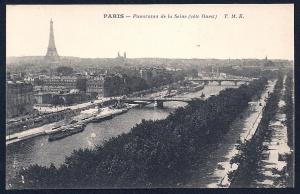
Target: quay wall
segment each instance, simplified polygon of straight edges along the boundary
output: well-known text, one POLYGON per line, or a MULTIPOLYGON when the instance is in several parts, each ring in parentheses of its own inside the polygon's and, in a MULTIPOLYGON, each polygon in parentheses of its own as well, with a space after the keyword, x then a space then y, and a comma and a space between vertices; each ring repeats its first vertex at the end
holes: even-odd
POLYGON ((43 125, 55 122, 68 118, 73 117, 80 114, 80 112, 94 107, 99 106, 101 107, 108 106, 113 104, 117 101, 113 99, 104 102, 91 104, 77 109, 67 109, 55 112, 50 113, 46 113, 32 117, 32 118, 17 122, 6 124, 6 133, 8 134, 12 134, 18 132, 24 131, 29 129, 32 128, 43 126, 43 125))

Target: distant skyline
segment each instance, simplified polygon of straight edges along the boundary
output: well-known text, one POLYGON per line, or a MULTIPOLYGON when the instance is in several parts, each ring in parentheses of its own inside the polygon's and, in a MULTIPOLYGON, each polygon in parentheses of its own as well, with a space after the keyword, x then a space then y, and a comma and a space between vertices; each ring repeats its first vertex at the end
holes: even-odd
POLYGON ((208 58, 231 59, 254 58, 263 59, 266 55, 270 59, 294 59, 294 8, 292 4, 244 5, 231 4, 226 5, 8 5, 6 12, 6 50, 7 56, 42 56, 46 54, 49 38, 50 19, 52 18, 54 27, 55 44, 59 55, 86 58, 115 58, 119 51, 122 55, 125 51, 128 58, 149 58, 153 57, 166 58, 208 58), (179 14, 183 15, 196 14, 205 14, 218 15, 217 19, 134 19, 130 18, 116 19, 107 19, 102 16, 110 13, 118 13, 132 16, 133 14, 144 15, 179 14), (242 13, 245 19, 225 19, 223 14, 240 14, 242 13))

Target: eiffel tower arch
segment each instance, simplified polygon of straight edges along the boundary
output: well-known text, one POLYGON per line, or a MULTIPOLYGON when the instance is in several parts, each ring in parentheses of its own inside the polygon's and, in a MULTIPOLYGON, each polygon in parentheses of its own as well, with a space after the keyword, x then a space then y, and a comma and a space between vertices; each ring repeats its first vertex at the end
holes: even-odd
POLYGON ((53 22, 51 18, 50 23, 50 33, 48 47, 47 52, 45 57, 46 61, 46 62, 53 63, 57 63, 59 60, 59 56, 57 52, 57 50, 55 44, 54 34, 53 27, 53 22))

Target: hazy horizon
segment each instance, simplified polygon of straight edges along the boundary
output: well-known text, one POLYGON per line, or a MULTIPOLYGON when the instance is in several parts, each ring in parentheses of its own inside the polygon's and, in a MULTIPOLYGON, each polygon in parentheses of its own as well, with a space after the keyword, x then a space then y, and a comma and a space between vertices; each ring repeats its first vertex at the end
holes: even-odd
POLYGON ((266 55, 270 59, 294 60, 294 12, 292 4, 274 4, 246 5, 236 4, 220 5, 214 5, 79 5, 8 5, 6 15, 6 49, 7 57, 45 56, 49 39, 49 24, 51 17, 53 20, 55 41, 59 56, 99 59, 104 58, 116 58, 118 50, 122 56, 126 50, 127 58, 156 58, 181 59, 264 59, 266 55), (105 13, 144 14, 158 14, 162 13, 179 14, 203 13, 208 14, 217 14, 219 18, 226 13, 244 14, 245 19, 227 19, 221 18, 214 20, 206 19, 200 20, 171 19, 167 20, 159 19, 106 19, 102 17, 105 13))
MULTIPOLYGON (((180 59, 189 60, 193 59, 200 60, 229 60, 227 57, 227 59, 225 58, 180 58, 176 57, 172 58, 160 57, 153 57, 149 56, 151 57, 127 57, 127 59, 170 59, 174 60, 177 59, 182 60, 180 59)), ((66 58, 72 58, 89 59, 116 59, 116 57, 86 57, 68 56, 61 56, 59 57, 66 58)), ((265 56, 264 58, 230 58, 230 60, 261 60, 265 60, 265 56)), ((26 56, 6 56, 6 58, 14 58, 31 57, 46 57, 44 56, 28 55, 26 56)), ((292 59, 278 58, 270 58, 268 57, 269 60, 284 60, 293 61, 292 59)))

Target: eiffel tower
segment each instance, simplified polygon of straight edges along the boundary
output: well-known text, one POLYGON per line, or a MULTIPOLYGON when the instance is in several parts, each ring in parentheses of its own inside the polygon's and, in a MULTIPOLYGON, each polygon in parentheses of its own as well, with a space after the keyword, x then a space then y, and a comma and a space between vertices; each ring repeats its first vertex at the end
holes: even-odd
POLYGON ((47 62, 54 63, 58 62, 59 58, 59 56, 56 49, 54 37, 53 26, 53 22, 51 18, 50 23, 50 31, 49 42, 47 52, 45 58, 47 62))

